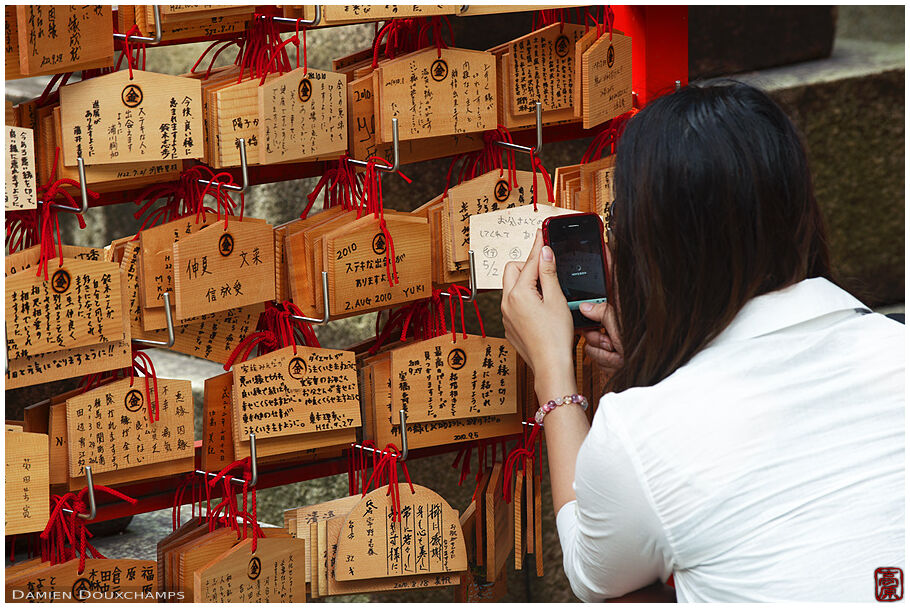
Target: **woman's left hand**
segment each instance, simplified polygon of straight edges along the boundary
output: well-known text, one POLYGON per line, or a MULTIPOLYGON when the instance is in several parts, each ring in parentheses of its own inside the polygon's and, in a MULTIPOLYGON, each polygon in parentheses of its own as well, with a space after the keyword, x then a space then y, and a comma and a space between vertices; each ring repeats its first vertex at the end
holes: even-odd
POLYGON ((550 387, 557 391, 570 379, 574 385, 573 348, 574 327, 571 314, 557 278, 555 258, 552 249, 543 245, 542 231, 538 230, 533 248, 525 264, 511 262, 505 266, 503 278, 503 292, 501 306, 506 339, 511 343, 534 372, 538 396, 542 400, 563 397, 540 394, 550 387))

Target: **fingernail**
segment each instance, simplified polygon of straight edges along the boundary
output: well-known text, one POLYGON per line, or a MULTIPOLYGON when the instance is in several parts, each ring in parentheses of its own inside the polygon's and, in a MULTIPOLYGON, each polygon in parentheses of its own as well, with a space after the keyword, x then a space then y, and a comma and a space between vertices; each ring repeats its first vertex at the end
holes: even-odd
POLYGON ((593 304, 589 303, 585 302, 587 303, 581 303, 580 306, 580 310, 584 312, 589 312, 594 309, 593 308, 593 304))
POLYGON ((544 246, 542 249, 542 258, 546 261, 554 261, 554 254, 552 250, 549 246, 544 246))

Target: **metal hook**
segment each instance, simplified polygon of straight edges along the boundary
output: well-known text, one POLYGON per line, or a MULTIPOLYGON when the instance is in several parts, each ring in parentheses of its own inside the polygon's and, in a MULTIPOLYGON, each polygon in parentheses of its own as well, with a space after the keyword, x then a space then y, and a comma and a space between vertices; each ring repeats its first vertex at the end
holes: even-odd
MULTIPOLYGON (((256 442, 256 434, 252 432, 249 434, 250 444, 251 478, 246 489, 254 489, 258 482, 258 464, 256 442)), ((217 473, 196 469, 194 473, 208 477, 217 477, 217 473)), ((231 476, 230 478, 233 483, 240 485, 247 483, 244 479, 231 476)))
MULTIPOLYGON (((94 520, 97 514, 97 510, 91 466, 88 465, 84 467, 86 475, 86 479, 88 491, 89 513, 77 513, 77 516, 82 519, 88 521, 94 520)), ((74 511, 68 509, 61 509, 62 512, 72 514, 74 511)))
POLYGON ((80 187, 81 199, 79 207, 70 207, 65 205, 61 205, 57 203, 50 203, 50 208, 62 211, 78 214, 82 214, 86 212, 88 208, 87 182, 85 174, 85 168, 83 159, 80 155, 77 159, 80 187))
MULTIPOLYGON (((402 409, 399 411, 400 415, 400 428, 402 440, 402 448, 400 453, 397 457, 397 462, 404 462, 407 460, 409 448, 408 449, 407 432, 406 427, 407 415, 406 410, 402 409)), ((360 444, 351 444, 359 449, 368 451, 379 454, 386 454, 387 451, 363 446, 360 444)))
POLYGON ((280 23, 285 23, 298 24, 307 27, 317 26, 321 21, 321 5, 316 4, 315 7, 315 12, 314 19, 310 21, 303 19, 298 19, 286 17, 281 17, 275 16, 271 17, 273 21, 280 23))
POLYGON ((543 146, 542 106, 539 101, 535 103, 536 127, 536 133, 537 137, 536 146, 532 148, 516 144, 500 141, 492 142, 496 145, 511 150, 536 155, 540 152, 543 146))
MULTIPOLYGON (((245 138, 239 138, 239 146, 241 162, 241 172, 242 186, 221 183, 220 187, 224 189, 242 193, 246 193, 249 187, 248 164, 247 159, 245 138)), ((198 183, 206 185, 213 184, 214 180, 197 179, 198 183)))
POLYGON ((402 446, 401 455, 397 458, 398 462, 406 462, 408 455, 408 446, 406 425, 407 415, 406 410, 402 409, 400 411, 400 425, 402 446))
POLYGON ((166 318, 168 337, 167 341, 161 341, 142 339, 132 339, 132 343, 139 345, 157 347, 172 348, 175 343, 175 335, 174 326, 170 304, 170 291, 163 294, 166 318))
MULTIPOLYGON (((161 14, 159 5, 152 5, 155 29, 155 33, 153 37, 141 36, 133 35, 129 37, 129 41, 136 42, 140 42, 153 45, 159 44, 162 40, 161 14)), ((126 41, 127 37, 125 34, 115 33, 113 38, 126 41)))
POLYGON ((330 313, 329 294, 327 272, 322 270, 323 305, 324 309, 323 317, 321 319, 295 315, 290 315, 290 318, 294 320, 315 324, 324 324, 328 322, 330 317, 330 313))
MULTIPOLYGON (((377 166, 378 170, 388 173, 393 173, 398 171, 400 166, 399 145, 399 140, 398 119, 393 117, 392 121, 393 143, 393 164, 390 166, 377 166)), ((368 161, 364 161, 353 159, 348 159, 348 162, 356 166, 366 167, 368 165, 368 161)))
POLYGON ((675 83, 675 91, 679 91, 681 87, 681 82, 680 80, 676 80, 675 83))
MULTIPOLYGON (((469 249, 469 282, 470 296, 459 295, 465 302, 474 302, 477 296, 476 279, 476 269, 474 259, 474 251, 469 249)), ((453 297, 450 293, 444 292, 439 295, 445 297, 453 297)))

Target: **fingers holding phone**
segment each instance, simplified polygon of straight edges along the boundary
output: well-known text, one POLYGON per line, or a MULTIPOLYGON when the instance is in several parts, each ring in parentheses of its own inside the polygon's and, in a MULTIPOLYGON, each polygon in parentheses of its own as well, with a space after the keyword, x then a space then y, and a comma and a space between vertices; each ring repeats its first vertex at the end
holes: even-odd
POLYGON ((584 303, 579 306, 579 311, 592 321, 598 321, 603 329, 599 328, 586 329, 582 333, 585 339, 585 352, 596 364, 612 373, 621 368, 624 362, 622 345, 614 308, 609 303, 592 304, 584 303))
POLYGON ((589 328, 598 324, 590 319, 579 310, 583 304, 599 304, 607 302, 607 276, 606 251, 603 238, 603 223, 596 213, 577 213, 550 217, 544 220, 542 225, 544 241, 552 250, 555 256, 555 266, 558 283, 571 311, 574 325, 577 329, 589 328))

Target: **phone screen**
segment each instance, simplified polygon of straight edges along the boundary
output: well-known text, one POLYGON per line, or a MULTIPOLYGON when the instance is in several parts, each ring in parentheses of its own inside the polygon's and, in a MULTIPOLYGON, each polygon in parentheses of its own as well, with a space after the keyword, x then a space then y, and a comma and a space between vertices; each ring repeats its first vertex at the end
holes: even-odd
POLYGON ((607 294, 602 235, 603 231, 602 225, 596 216, 575 214, 555 217, 549 220, 547 228, 549 243, 554 252, 560 285, 572 311, 576 326, 588 326, 596 323, 583 316, 577 309, 582 302, 598 303, 606 301, 607 294))

